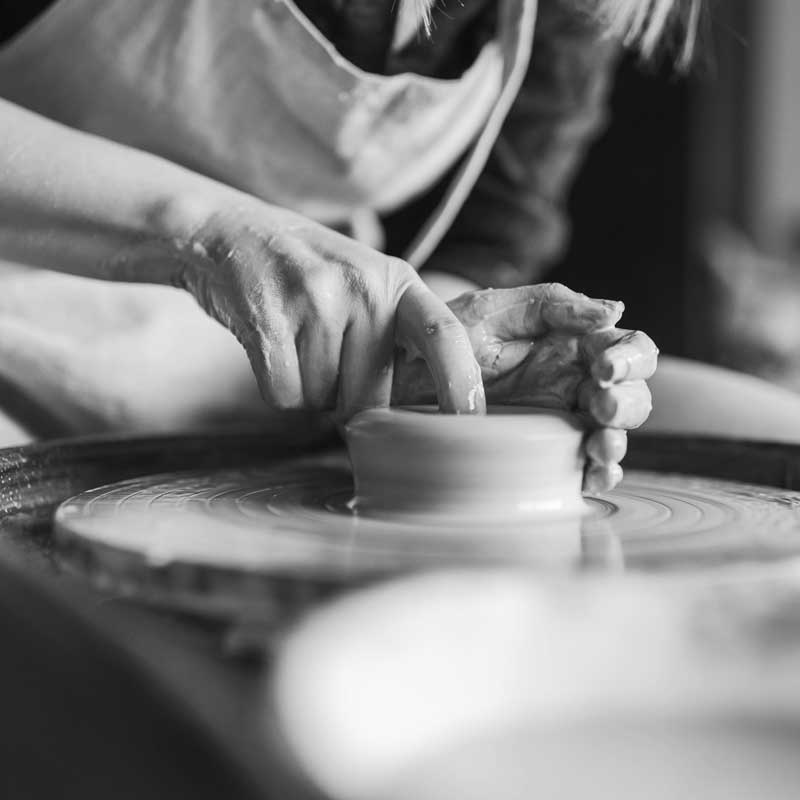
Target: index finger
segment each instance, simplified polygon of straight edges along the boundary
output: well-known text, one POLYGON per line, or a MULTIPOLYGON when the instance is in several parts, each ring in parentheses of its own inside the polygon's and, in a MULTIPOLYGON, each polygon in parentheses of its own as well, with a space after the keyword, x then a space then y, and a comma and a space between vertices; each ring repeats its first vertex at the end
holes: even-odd
POLYGON ((448 413, 484 414, 486 409, 485 397, 480 368, 476 360, 466 331, 450 308, 420 281, 411 284, 403 294, 397 308, 396 336, 400 343, 409 342, 420 352, 432 374, 441 411, 448 413))

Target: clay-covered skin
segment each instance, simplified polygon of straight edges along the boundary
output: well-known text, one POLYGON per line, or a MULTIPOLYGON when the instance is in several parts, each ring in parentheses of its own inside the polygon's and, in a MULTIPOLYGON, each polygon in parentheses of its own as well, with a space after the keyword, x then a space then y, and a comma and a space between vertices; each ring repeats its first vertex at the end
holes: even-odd
POLYGON ((192 293, 204 309, 235 335, 247 352, 264 399, 271 408, 309 408, 336 411, 342 420, 365 408, 389 405, 396 346, 411 348, 425 357, 442 409, 454 413, 483 413, 485 404, 479 369, 464 331, 451 310, 425 284, 409 264, 390 257, 297 214, 254 202, 247 202, 211 216, 192 237, 186 261, 177 282, 192 293))
MULTIPOLYGON (((656 369, 658 351, 651 339, 641 332, 616 329, 625 307, 620 302, 592 299, 557 284, 543 284, 513 289, 467 292, 448 304, 467 332, 481 370, 487 398, 490 403, 535 406, 583 413, 597 429, 587 439, 586 448, 591 464, 587 471, 586 490, 598 490, 612 487, 622 478, 619 463, 626 451, 626 431, 644 423, 652 407, 650 393, 645 382, 656 369)), ((392 402, 403 405, 435 402, 435 391, 422 357, 412 352, 397 360, 392 402)))
MULTIPOLYGON (((609 332, 619 319, 621 305, 592 300, 551 285, 468 293, 447 305, 432 293, 410 266, 292 212, 265 203, 151 155, 61 126, 0 100, 0 150, 9 154, 0 185, 0 253, 7 261, 106 280, 176 285, 185 289, 244 345, 267 407, 335 410, 343 421, 365 408, 388 405, 394 388, 400 402, 432 401, 434 383, 442 411, 480 415, 485 410, 484 381, 495 403, 534 402, 587 411, 602 428, 587 441, 587 452, 597 465, 589 474, 589 484, 609 485, 617 480, 626 439, 617 431, 641 423, 650 405, 643 382, 655 366, 655 349, 647 337, 609 332), (396 350, 411 355, 412 364, 396 357, 396 350)), ((80 392, 75 413, 83 420, 80 392)))
POLYGON ((245 348, 267 407, 336 410, 343 419, 361 409, 390 403, 395 346, 411 343, 424 353, 438 385, 440 405, 450 412, 481 413, 484 409, 480 373, 464 331, 449 308, 429 290, 412 267, 293 212, 269 204, 152 155, 59 125, 0 99, 0 259, 105 280, 175 285, 187 290, 210 316, 229 329, 245 348))

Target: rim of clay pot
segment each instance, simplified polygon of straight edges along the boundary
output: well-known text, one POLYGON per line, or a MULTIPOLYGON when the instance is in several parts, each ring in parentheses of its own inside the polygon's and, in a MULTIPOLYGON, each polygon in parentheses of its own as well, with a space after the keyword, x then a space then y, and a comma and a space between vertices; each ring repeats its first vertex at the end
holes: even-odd
POLYGON ((390 426, 394 431, 404 426, 420 432, 433 433, 449 428, 460 426, 466 430, 490 427, 498 429, 514 427, 513 436, 520 435, 524 431, 537 438, 554 438, 573 432, 585 432, 584 421, 576 414, 557 409, 528 406, 514 406, 488 405, 486 415, 458 414, 441 414, 437 405, 418 405, 369 409, 358 413, 344 426, 347 432, 358 433, 361 428, 368 426, 373 430, 383 432, 383 426, 390 426))

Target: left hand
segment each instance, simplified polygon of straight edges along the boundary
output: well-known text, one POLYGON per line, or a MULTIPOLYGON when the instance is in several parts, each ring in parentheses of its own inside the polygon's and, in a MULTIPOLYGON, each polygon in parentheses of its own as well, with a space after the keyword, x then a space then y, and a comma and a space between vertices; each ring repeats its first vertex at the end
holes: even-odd
MULTIPOLYGON (((586 440, 587 467, 584 486, 587 491, 604 491, 618 484, 622 476, 620 463, 627 449, 626 430, 636 428, 646 420, 653 404, 645 381, 656 369, 658 351, 652 340, 643 333, 615 328, 625 308, 621 302, 591 299, 559 284, 542 284, 509 289, 471 291, 447 303, 466 330, 481 369, 488 401, 500 404, 529 405, 579 412, 590 420, 593 428, 586 440)), ((407 348, 408 359, 397 358, 392 404, 411 404, 431 401, 435 397, 427 368, 413 348, 407 348)))

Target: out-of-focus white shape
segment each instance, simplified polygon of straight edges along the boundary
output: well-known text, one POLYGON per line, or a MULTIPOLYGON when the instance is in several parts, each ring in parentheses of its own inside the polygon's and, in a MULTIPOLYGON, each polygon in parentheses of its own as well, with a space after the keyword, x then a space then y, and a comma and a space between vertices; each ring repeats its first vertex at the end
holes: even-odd
POLYGON ((800 69, 800 52, 797 47, 796 35, 800 25, 800 4, 795 0, 770 0, 770 2, 756 3, 747 11, 753 15, 752 29, 748 34, 751 90, 748 94, 746 114, 748 121, 748 147, 746 168, 752 177, 750 196, 746 198, 750 225, 760 246, 769 249, 782 249, 789 243, 800 217, 800 159, 797 152, 797 142, 800 135, 800 108, 797 102, 797 76, 800 69))
POLYGON ((770 788, 770 800, 795 797, 800 785, 800 761, 794 756, 800 737, 800 636, 776 649, 770 608, 782 608, 786 598, 750 583, 710 588, 696 578, 649 581, 630 578, 545 581, 523 572, 478 571, 417 577, 359 593, 311 616, 287 641, 275 671, 272 700, 284 733, 302 768, 331 796, 348 799, 423 798, 514 800, 518 798, 591 798, 756 797, 738 790, 756 785, 770 788))
POLYGON ((28 396, 35 397, 37 406, 68 436, 107 432, 173 432, 231 425, 260 424, 266 414, 243 349, 228 331, 204 313, 188 293, 168 287, 110 283, 0 263, 0 355, 4 378, 28 396))
POLYGON ((7 416, 0 412, 0 448, 24 445, 30 443, 33 438, 23 427, 7 416))
POLYGON ((763 380, 733 371, 697 362, 671 357, 662 357, 656 374, 649 382, 653 395, 653 412, 641 430, 654 433, 686 434, 727 438, 800 443, 800 395, 773 385, 763 380))

